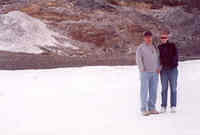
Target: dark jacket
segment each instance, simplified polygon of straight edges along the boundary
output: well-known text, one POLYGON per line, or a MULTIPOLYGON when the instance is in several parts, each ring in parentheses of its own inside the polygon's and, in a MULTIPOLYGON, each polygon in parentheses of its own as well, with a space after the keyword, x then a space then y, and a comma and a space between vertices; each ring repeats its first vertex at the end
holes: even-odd
POLYGON ((176 47, 174 43, 170 43, 168 40, 167 43, 163 44, 162 44, 158 46, 160 54, 160 65, 162 66, 162 70, 169 70, 174 68, 178 66, 178 52, 176 47))

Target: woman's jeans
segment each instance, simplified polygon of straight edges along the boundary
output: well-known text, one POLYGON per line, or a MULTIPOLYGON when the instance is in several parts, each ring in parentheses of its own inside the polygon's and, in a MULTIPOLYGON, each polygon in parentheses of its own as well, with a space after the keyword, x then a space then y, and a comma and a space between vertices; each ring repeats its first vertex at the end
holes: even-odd
POLYGON ((155 106, 157 98, 157 90, 158 80, 159 76, 158 73, 154 72, 142 72, 140 73, 141 87, 140 91, 141 101, 141 110, 142 112, 146 111, 150 111, 155 109, 155 106))
POLYGON ((168 91, 168 85, 169 85, 171 90, 170 92, 171 96, 170 94, 170 99, 171 107, 176 107, 177 103, 177 85, 178 71, 177 67, 169 70, 162 70, 160 75, 162 88, 162 94, 161 92, 162 98, 162 102, 161 106, 163 107, 167 107, 168 91))

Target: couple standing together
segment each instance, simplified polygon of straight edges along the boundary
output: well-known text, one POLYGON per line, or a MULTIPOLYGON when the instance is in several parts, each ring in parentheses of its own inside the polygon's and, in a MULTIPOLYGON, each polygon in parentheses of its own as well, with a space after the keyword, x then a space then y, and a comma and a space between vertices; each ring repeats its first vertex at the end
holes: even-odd
POLYGON ((144 43, 143 43, 137 48, 136 55, 136 61, 139 68, 140 74, 141 86, 140 91, 141 105, 141 109, 142 115, 147 116, 154 114, 165 113, 167 110, 168 88, 169 85, 170 87, 170 94, 171 112, 174 113, 176 112, 177 98, 177 88, 178 68, 177 70, 178 62, 178 53, 175 44, 169 42, 168 40, 169 32, 163 31, 160 36, 161 40, 161 45, 159 45, 157 49, 152 43, 152 32, 148 31, 144 33, 144 43), (157 111, 155 105, 156 105, 157 95, 157 89, 159 77, 159 73, 162 87, 161 97, 162 97, 161 111, 157 111))

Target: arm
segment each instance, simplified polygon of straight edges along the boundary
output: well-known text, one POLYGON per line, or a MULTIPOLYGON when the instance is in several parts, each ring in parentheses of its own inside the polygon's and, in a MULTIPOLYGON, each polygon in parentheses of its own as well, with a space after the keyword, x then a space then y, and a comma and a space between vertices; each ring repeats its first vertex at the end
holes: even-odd
POLYGON ((140 48, 137 48, 136 53, 136 62, 139 68, 140 72, 144 72, 144 67, 142 55, 141 50, 140 48))
POLYGON ((159 73, 162 69, 162 67, 160 59, 160 52, 158 50, 158 71, 159 73))
POLYGON ((178 54, 178 50, 174 44, 175 50, 175 57, 178 62, 179 59, 178 54))
POLYGON ((159 74, 162 69, 161 61, 160 56, 160 50, 158 46, 157 48, 158 60, 157 71, 159 74))
POLYGON ((178 54, 178 50, 176 46, 175 45, 174 43, 173 46, 173 58, 175 62, 176 60, 176 63, 179 59, 178 54))

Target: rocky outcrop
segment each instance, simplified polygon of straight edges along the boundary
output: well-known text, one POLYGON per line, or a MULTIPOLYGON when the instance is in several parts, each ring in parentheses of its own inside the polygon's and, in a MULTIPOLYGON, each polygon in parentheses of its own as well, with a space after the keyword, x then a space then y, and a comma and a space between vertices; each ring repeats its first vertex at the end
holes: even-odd
POLYGON ((167 27, 171 34, 170 37, 171 38, 170 40, 176 43, 179 49, 180 55, 183 58, 191 57, 195 56, 199 57, 200 50, 198 46, 199 46, 200 40, 200 14, 194 14, 186 12, 185 11, 182 7, 165 7, 165 8, 158 10, 145 10, 141 11, 142 13, 146 15, 151 16, 156 19, 160 21, 163 25, 167 27))
POLYGON ((160 5, 163 6, 161 5, 176 6, 184 5, 187 6, 189 8, 200 8, 200 1, 198 0, 107 0, 108 2, 117 3, 126 3, 130 2, 128 3, 133 2, 145 2, 150 3, 154 5, 158 5, 156 6, 160 5))
MULTIPOLYGON (((33 41, 37 42, 37 48, 34 44, 25 44, 31 42, 26 40, 28 36, 24 33, 24 39, 20 40, 23 36, 10 36, 11 40, 8 42, 5 40, 7 36, 1 37, 0 41, 7 42, 8 47, 12 42, 19 41, 21 48, 14 49, 22 52, 29 45, 28 49, 35 47, 41 51, 41 54, 32 55, 26 54, 32 51, 26 51, 26 53, 14 54, 13 55, 19 58, 26 57, 26 61, 22 62, 16 62, 21 59, 14 59, 17 61, 13 61, 13 67, 20 67, 14 63, 21 63, 22 67, 26 68, 29 66, 23 66, 23 62, 33 68, 33 65, 39 65, 36 67, 43 67, 53 65, 59 66, 75 65, 73 66, 84 65, 95 65, 104 64, 108 65, 125 64, 135 64, 135 52, 137 47, 143 40, 142 33, 147 30, 151 30, 154 34, 154 44, 158 46, 160 33, 164 28, 171 32, 170 40, 176 43, 179 50, 181 59, 189 59, 199 57, 200 50, 199 45, 200 41, 199 36, 200 31, 199 22, 199 10, 189 10, 185 8, 185 3, 173 3, 173 7, 169 6, 171 4, 163 4, 160 0, 160 5, 153 1, 149 1, 146 3, 135 0, 22 0, 9 3, 4 3, 0 11, 1 16, 7 16, 13 12, 13 11, 27 16, 28 20, 35 19, 46 27, 42 27, 39 25, 33 25, 40 31, 49 30, 43 34, 35 32, 34 36, 29 37, 33 43, 33 41), (32 59, 36 58, 37 60, 33 60, 30 62, 37 62, 42 64, 28 64, 29 58, 32 59), (46 34, 46 36, 41 36, 46 34), (47 60, 48 62, 43 62, 47 60)), ((27 32, 36 31, 31 27, 24 27, 20 22, 9 24, 9 29, 12 34, 20 33, 22 30, 27 32)), ((2 58, 6 59, 12 54, 6 55, 5 51, 3 54, 2 58)), ((0 26, 0 30, 5 30, 6 24, 0 26)), ((0 35, 6 34, 1 31, 0 35)))

